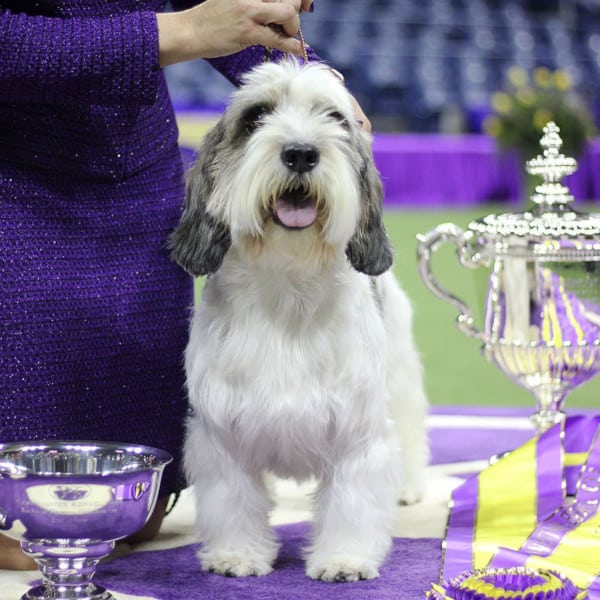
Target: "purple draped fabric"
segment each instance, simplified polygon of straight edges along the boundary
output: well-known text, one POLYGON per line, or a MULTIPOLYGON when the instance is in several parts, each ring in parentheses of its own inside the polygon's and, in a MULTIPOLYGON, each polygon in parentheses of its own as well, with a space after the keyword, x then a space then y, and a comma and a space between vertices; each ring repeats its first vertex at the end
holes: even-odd
MULTIPOLYGON (((484 135, 389 134, 375 134, 373 148, 376 164, 382 175, 386 193, 386 205, 393 207, 467 207, 490 201, 505 201, 523 207, 525 166, 517 155, 499 152, 493 139, 484 135)), ((576 200, 595 200, 600 198, 600 140, 595 140, 579 160, 578 171, 563 181, 569 187, 576 200)))
MULTIPOLYGON (((189 277, 168 258, 167 239, 179 218, 184 195, 183 167, 177 142, 178 130, 162 70, 158 66, 158 31, 155 13, 164 9, 166 0, 42 0, 35 2, 0 0, 0 325, 0 442, 28 439, 91 439, 150 444, 169 451, 176 457, 163 478, 163 494, 176 490, 186 404, 182 363, 193 291, 189 277)), ((254 47, 212 63, 233 81, 263 59, 264 52, 254 47)), ((198 2, 174 2, 178 9, 198 2)))

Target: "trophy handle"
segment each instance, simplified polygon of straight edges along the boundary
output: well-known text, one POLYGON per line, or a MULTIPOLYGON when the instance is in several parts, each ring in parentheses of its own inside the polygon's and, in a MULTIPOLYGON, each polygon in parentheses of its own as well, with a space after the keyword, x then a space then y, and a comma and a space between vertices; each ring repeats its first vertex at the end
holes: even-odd
POLYGON ((459 312, 457 319, 457 325, 460 330, 471 337, 485 341, 485 334, 473 324, 472 310, 466 303, 443 287, 434 276, 431 269, 431 254, 436 251, 446 242, 451 242, 456 246, 457 256, 461 265, 471 269, 479 268, 482 264, 481 255, 475 252, 472 244, 473 236, 472 232, 465 232, 459 227, 451 223, 446 223, 438 226, 427 233, 417 235, 418 244, 417 253, 419 273, 425 284, 434 295, 454 306, 459 312))

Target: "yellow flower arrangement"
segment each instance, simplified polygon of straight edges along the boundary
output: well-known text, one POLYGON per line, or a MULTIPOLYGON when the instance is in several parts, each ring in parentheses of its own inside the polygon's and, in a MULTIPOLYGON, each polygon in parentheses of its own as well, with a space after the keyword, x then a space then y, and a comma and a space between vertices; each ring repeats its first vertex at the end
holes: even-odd
POLYGON ((569 74, 562 70, 552 71, 544 67, 537 67, 531 74, 519 67, 511 67, 508 72, 506 89, 493 94, 491 98, 492 114, 485 119, 483 126, 486 133, 495 138, 500 148, 518 150, 524 159, 532 158, 540 152, 539 142, 543 128, 550 120, 556 122, 560 129, 563 142, 563 153, 572 156, 579 156, 589 141, 596 133, 593 118, 573 89, 573 83, 569 74))

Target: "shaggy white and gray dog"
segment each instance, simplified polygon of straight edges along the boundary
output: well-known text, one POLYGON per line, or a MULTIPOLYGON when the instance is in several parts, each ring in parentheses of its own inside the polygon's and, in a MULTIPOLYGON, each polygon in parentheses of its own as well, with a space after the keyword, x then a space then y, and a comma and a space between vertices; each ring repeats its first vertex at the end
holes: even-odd
POLYGON ((323 65, 300 66, 291 61, 281 64, 266 63, 249 73, 219 123, 206 135, 189 178, 185 212, 171 239, 174 260, 193 275, 209 274, 200 305, 194 313, 185 360, 188 391, 193 413, 189 420, 184 453, 186 472, 194 489, 202 568, 229 576, 262 575, 270 573, 279 547, 268 520, 272 504, 266 474, 299 480, 316 477, 314 528, 306 556, 308 576, 331 582, 374 578, 390 547, 396 501, 414 502, 422 495, 423 473, 428 454, 424 423, 426 408, 421 365, 412 341, 410 304, 391 273, 392 253, 382 220, 382 186, 372 158, 370 139, 355 122, 351 98, 342 83, 323 65))

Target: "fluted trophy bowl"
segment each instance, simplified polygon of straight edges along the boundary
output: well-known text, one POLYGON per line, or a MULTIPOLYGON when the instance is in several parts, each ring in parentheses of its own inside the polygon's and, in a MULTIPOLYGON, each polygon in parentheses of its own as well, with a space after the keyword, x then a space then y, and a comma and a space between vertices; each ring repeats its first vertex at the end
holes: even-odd
POLYGON ((151 447, 107 442, 53 441, 46 442, 30 441, 0 444, 0 532, 21 541, 22 550, 36 561, 42 576, 42 583, 25 594, 20 600, 114 600, 113 596, 102 587, 91 582, 98 562, 112 551, 116 541, 138 531, 148 520, 155 506, 163 469, 173 459, 168 453, 151 447))
POLYGON ((542 176, 544 180, 532 197, 533 207, 527 212, 488 216, 472 223, 464 230, 450 223, 443 224, 420 236, 417 250, 420 276, 432 292, 458 309, 457 326, 465 333, 482 341, 482 353, 508 376, 533 394, 537 406, 532 420, 540 433, 563 418, 565 398, 570 391, 592 378, 600 371, 600 215, 588 215, 574 211, 569 207, 572 197, 559 180, 576 169, 576 161, 559 153, 562 142, 555 123, 548 123, 541 142, 545 153, 527 163, 528 172, 542 176), (466 268, 485 270, 485 289, 481 295, 483 322, 479 326, 475 324, 470 307, 441 284, 432 272, 431 259, 434 252, 445 243, 454 243, 460 264, 466 268))

